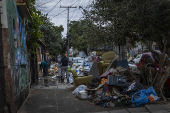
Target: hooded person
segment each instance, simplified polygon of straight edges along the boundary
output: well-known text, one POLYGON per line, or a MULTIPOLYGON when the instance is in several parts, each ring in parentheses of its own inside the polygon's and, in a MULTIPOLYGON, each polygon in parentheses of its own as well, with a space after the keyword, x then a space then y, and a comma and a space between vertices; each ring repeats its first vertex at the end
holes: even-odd
POLYGON ((62 66, 62 70, 61 68, 62 72, 61 70, 62 73, 61 78, 61 82, 65 82, 64 81, 66 75, 66 79, 68 83, 68 59, 63 52, 61 60, 62 66))
POLYGON ((44 61, 40 62, 37 63, 41 66, 40 67, 39 69, 42 70, 43 68, 43 76, 48 76, 48 63, 44 61))

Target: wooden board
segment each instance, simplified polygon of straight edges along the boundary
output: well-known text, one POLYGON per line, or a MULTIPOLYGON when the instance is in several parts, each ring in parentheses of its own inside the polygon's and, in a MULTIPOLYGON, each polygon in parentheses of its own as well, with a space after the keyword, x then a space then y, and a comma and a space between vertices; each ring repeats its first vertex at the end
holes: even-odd
POLYGON ((85 90, 95 90, 93 91, 97 90, 102 87, 105 83, 100 84, 97 88, 93 89, 86 88, 88 89, 85 90))

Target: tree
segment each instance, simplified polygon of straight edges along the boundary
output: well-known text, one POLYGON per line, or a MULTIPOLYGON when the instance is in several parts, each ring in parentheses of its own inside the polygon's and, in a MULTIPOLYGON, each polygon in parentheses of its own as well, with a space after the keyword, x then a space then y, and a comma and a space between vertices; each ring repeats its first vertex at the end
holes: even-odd
POLYGON ((87 50, 88 46, 87 41, 85 38, 85 36, 84 32, 86 28, 85 29, 86 25, 86 22, 84 21, 71 21, 69 27, 70 25, 69 33, 69 37, 71 40, 70 39, 70 44, 74 49, 78 49, 78 51, 84 51, 87 55, 87 50))
POLYGON ((114 1, 106 0, 95 0, 95 2, 91 5, 91 9, 89 12, 85 11, 85 17, 97 23, 98 26, 103 26, 109 24, 110 26, 108 30, 106 31, 107 35, 109 35, 111 39, 114 39, 118 44, 122 39, 126 38, 133 46, 137 42, 141 41, 146 43, 155 41, 159 46, 161 51, 163 52, 161 56, 159 54, 159 70, 153 82, 153 85, 156 91, 163 99, 164 100, 166 100, 162 93, 162 88, 169 75, 170 61, 167 60, 167 57, 165 57, 166 49, 167 51, 170 46, 170 37, 169 39, 170 34, 169 29, 170 23, 169 18, 170 20, 170 1, 168 0, 137 0, 139 1, 133 0, 112 0, 114 1), (162 76, 162 73, 165 66, 166 64, 167 66, 165 72, 162 76))
MULTIPOLYGON (((106 50, 106 47, 110 45, 113 45, 114 40, 107 40, 109 39, 109 35, 106 35, 106 32, 108 27, 99 27, 96 25, 91 21, 87 19, 83 19, 85 20, 75 21, 71 21, 70 26, 70 30, 71 46, 73 46, 73 48, 77 48, 80 51, 85 51, 86 54, 87 52, 87 48, 91 49, 92 50, 106 50)), ((114 48, 112 47, 111 47, 109 48, 114 48)))
POLYGON ((27 37, 26 41, 27 45, 27 49, 31 52, 29 53, 35 54, 35 51, 38 46, 38 43, 37 43, 41 36, 42 38, 43 36, 43 35, 41 31, 40 32, 40 27, 43 23, 40 18, 41 13, 40 11, 36 11, 35 6, 34 8, 35 0, 33 0, 28 2, 30 3, 28 4, 30 8, 32 16, 33 17, 29 18, 27 23, 26 24, 27 37))
POLYGON ((54 26, 54 24, 49 20, 51 19, 46 16, 48 15, 41 15, 41 17, 40 17, 42 20, 43 24, 40 28, 43 33, 43 35, 45 36, 41 37, 41 40, 45 43, 47 51, 48 49, 50 54, 51 55, 52 55, 56 56, 60 54, 62 50, 62 36, 61 32, 64 30, 63 26, 54 26))

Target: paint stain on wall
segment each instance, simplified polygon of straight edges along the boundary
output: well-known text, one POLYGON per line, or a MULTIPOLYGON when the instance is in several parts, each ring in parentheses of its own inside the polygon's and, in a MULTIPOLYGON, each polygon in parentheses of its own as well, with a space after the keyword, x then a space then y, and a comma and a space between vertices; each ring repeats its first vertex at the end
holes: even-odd
POLYGON ((20 15, 17 9, 17 7, 14 1, 12 0, 6 0, 7 15, 8 23, 8 27, 9 39, 8 39, 10 46, 10 52, 8 56, 8 68, 11 68, 11 74, 13 85, 14 96, 18 95, 21 91, 22 89, 27 88, 25 87, 29 84, 28 73, 28 68, 27 55, 26 40, 25 27, 25 23, 26 19, 20 15))

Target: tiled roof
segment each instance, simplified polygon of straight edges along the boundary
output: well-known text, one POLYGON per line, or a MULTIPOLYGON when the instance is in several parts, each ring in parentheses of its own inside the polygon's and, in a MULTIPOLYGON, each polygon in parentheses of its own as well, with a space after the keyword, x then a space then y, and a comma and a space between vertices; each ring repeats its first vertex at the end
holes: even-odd
POLYGON ((26 0, 17 0, 17 2, 21 3, 26 2, 28 1, 26 0))
POLYGON ((39 38, 38 42, 45 46, 46 46, 39 38))

